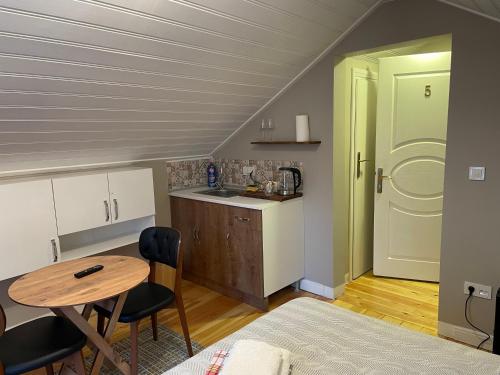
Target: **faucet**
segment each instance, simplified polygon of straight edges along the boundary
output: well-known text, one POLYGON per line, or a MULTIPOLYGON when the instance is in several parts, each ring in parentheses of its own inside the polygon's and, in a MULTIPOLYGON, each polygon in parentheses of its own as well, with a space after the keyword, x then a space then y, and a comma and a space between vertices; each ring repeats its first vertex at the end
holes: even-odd
POLYGON ((216 185, 219 190, 224 190, 224 180, 225 176, 224 171, 222 165, 219 169, 219 177, 217 180, 216 185))

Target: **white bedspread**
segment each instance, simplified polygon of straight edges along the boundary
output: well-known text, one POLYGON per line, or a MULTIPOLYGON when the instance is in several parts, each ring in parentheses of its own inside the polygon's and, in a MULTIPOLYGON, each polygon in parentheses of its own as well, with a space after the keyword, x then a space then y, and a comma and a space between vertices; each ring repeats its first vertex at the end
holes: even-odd
POLYGON ((293 375, 306 374, 378 374, 382 375, 401 374, 434 374, 444 375, 459 374, 496 375, 500 374, 500 357, 439 338, 416 332, 365 316, 310 298, 299 298, 281 306, 238 331, 204 350, 192 358, 167 372, 170 375, 204 374, 211 357, 218 348, 228 350, 237 339, 257 339, 288 350, 292 353, 293 375))

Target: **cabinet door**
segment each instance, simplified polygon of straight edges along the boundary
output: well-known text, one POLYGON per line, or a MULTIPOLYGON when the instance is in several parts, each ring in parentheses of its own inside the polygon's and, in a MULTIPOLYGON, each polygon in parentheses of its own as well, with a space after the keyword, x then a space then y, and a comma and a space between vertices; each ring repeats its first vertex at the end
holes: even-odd
POLYGON ((181 246, 184 255, 183 266, 184 272, 190 274, 200 277, 205 277, 205 260, 199 255, 204 253, 200 251, 201 245, 199 238, 200 220, 200 206, 197 201, 187 199, 171 197, 171 226, 181 232, 181 246))
POLYGON ((263 297, 263 273, 262 220, 261 211, 257 210, 226 206, 220 206, 225 208, 225 217, 227 221, 225 228, 226 232, 224 236, 226 243, 225 250, 223 254, 224 264, 224 283, 228 286, 248 294, 258 297, 263 297))
POLYGON ((0 280, 2 280, 23 274, 48 265, 57 260, 53 251, 53 246, 58 246, 56 224, 51 182, 49 179, 0 185, 0 206, 1 210, 0 221, 0 236, 1 240, 0 253, 0 280))
POLYGON ((110 196, 112 212, 112 222, 116 223, 153 215, 155 214, 154 192, 152 170, 150 169, 138 169, 136 170, 130 170, 110 172, 108 174, 110 196))
POLYGON ((55 178, 52 180, 53 184, 58 233, 60 235, 81 231, 107 225, 111 223, 111 209, 109 197, 107 173, 100 174, 78 175, 55 178))
POLYGON ((225 259, 226 255, 227 240, 226 236, 227 230, 226 206, 224 205, 205 202, 198 202, 199 206, 197 213, 200 223, 200 228, 198 236, 200 245, 199 256, 201 259, 200 263, 203 265, 203 271, 205 278, 215 283, 220 286, 226 286, 227 271, 225 259))

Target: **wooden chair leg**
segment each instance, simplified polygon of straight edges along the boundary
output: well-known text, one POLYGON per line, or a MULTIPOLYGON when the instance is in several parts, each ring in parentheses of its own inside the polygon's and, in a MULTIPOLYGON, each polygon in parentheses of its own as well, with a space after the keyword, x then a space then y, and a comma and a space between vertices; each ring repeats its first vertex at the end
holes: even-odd
POLYGON ((46 374, 49 375, 54 375, 54 372, 52 364, 50 364, 45 366, 46 374))
POLYGON ((97 329, 98 333, 102 336, 104 336, 105 330, 105 318, 104 314, 100 313, 98 313, 97 318, 97 329))
POLYGON ((181 296, 176 294, 176 304, 181 324, 185 340, 188 353, 191 358, 193 355, 192 345, 191 342, 188 327, 186 315, 184 306, 183 301, 181 296))
POLYGON ((85 363, 84 362, 83 353, 82 351, 78 351, 73 354, 67 358, 67 363, 71 365, 74 370, 75 370, 77 375, 86 375, 85 363))
POLYGON ((151 316, 152 329, 153 335, 153 339, 156 341, 158 341, 158 328, 157 313, 153 313, 151 316))
POLYGON ((130 339, 131 345, 130 360, 131 370, 130 374, 133 375, 137 375, 138 373, 138 343, 139 325, 139 321, 135 321, 137 322, 132 322, 130 326, 130 339))

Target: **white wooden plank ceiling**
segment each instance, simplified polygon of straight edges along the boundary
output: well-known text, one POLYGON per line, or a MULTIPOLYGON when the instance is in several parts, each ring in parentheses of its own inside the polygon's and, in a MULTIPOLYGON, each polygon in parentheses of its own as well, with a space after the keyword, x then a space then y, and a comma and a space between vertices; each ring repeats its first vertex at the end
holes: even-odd
POLYGON ((95 163, 207 155, 276 93, 374 4, 376 0, 52 0, 0 0, 0 172, 95 163))
MULTIPOLYGON (((17 0, 0 0, 0 172, 111 162, 164 158, 190 157, 207 155, 289 82, 375 4, 377 0, 17 0)), ((453 0, 461 6, 498 16, 498 0, 453 0)))
POLYGON ((441 0, 442 2, 457 6, 464 9, 480 15, 482 15, 495 20, 500 21, 500 0, 441 0))

